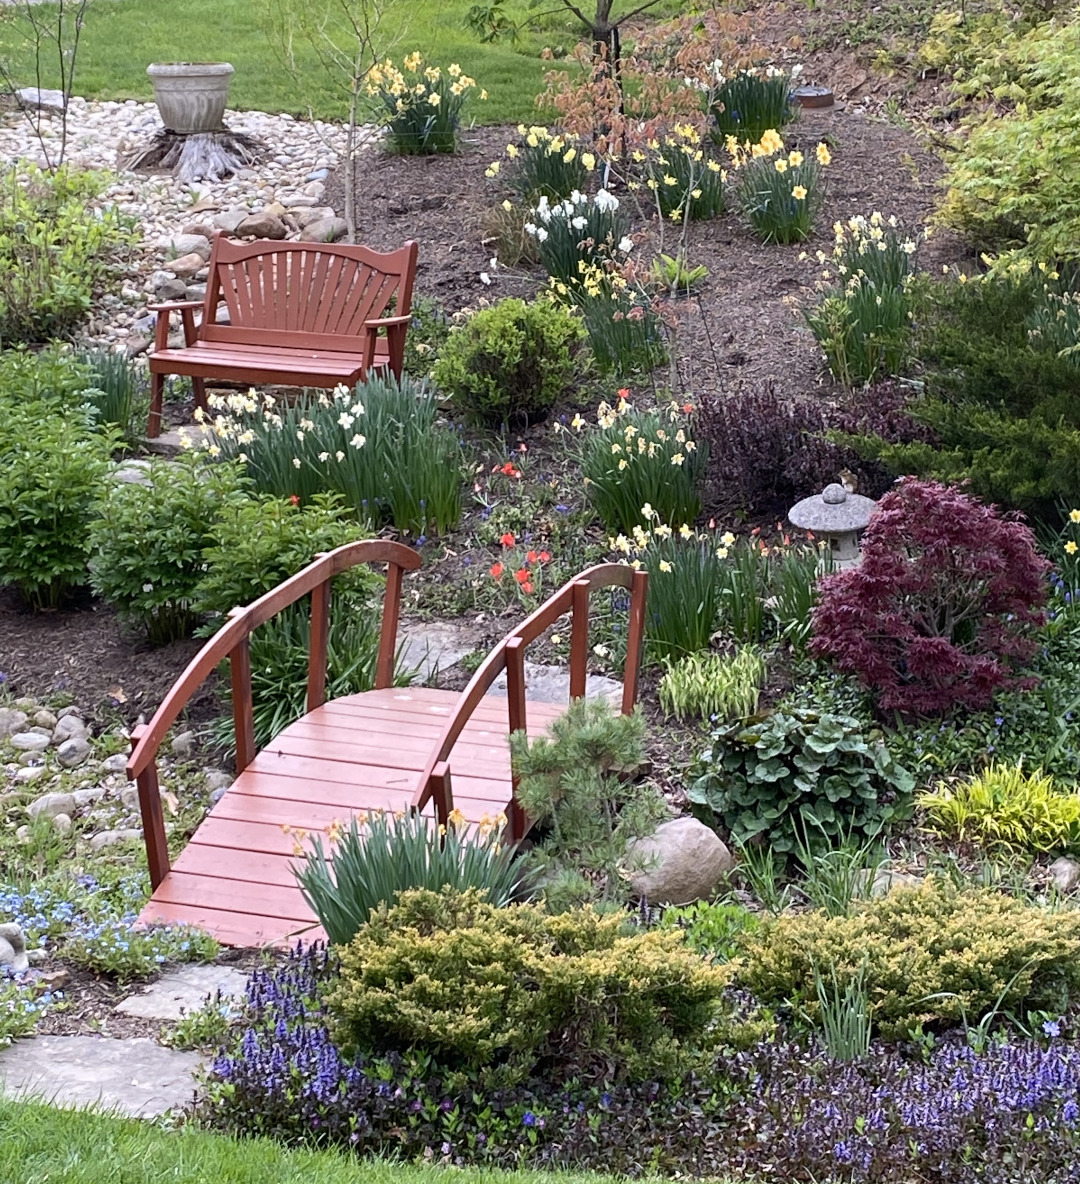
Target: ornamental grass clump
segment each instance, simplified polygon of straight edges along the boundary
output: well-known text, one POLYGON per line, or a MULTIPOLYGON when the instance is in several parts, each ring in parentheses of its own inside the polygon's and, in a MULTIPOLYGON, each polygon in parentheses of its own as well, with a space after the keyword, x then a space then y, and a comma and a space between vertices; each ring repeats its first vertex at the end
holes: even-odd
POLYGON ((580 415, 575 417, 571 426, 581 435, 580 462, 587 497, 607 530, 626 536, 642 523, 642 507, 650 506, 648 517, 668 526, 694 522, 701 510, 700 487, 708 452, 697 447, 686 407, 673 402, 658 411, 639 411, 632 406, 621 390, 614 409, 606 401, 599 404, 596 429, 588 428, 580 415))
POLYGON ((503 1066, 504 1081, 520 1080, 540 1069, 555 1078, 572 1076, 611 1083, 672 1077, 685 1067, 694 1050, 715 1037, 709 1028, 723 1018, 721 995, 732 975, 730 968, 711 965, 684 944, 681 934, 656 930, 627 934, 624 915, 581 908, 554 915, 528 904, 495 907, 475 888, 463 892, 447 889, 402 892, 393 906, 377 909, 341 953, 341 977, 326 995, 336 1038, 346 1052, 386 1052, 408 1049, 422 1050, 441 1065, 477 1071, 503 1066))
POLYGON ((711 93, 711 112, 714 122, 712 137, 720 144, 730 136, 741 142, 757 141, 770 129, 779 129, 796 118, 797 110, 791 99, 791 85, 799 66, 789 73, 773 66, 744 68, 727 75, 722 62, 715 62, 713 70, 717 84, 711 93))
POLYGON ((918 797, 917 805, 925 812, 928 828, 949 838, 978 845, 979 849, 991 851, 1050 853, 1076 849, 1080 844, 1080 796, 1075 787, 1060 787, 1039 769, 1027 774, 1022 767, 993 763, 977 774, 952 783, 943 783, 918 797))
MULTIPOLYGON (((476 85, 475 80, 464 74, 459 65, 453 63, 444 71, 440 66, 427 64, 418 51, 404 57, 401 70, 389 59, 375 65, 367 75, 367 94, 375 98, 377 106, 382 108, 382 123, 386 130, 386 143, 389 152, 405 155, 426 155, 455 152, 461 111, 476 85)), ((480 90, 480 99, 486 99, 487 91, 480 90)))
POLYGON ((740 142, 732 135, 726 143, 733 160, 733 184, 740 207, 759 237, 767 243, 791 243, 806 240, 813 229, 815 219, 824 199, 824 181, 822 172, 831 162, 831 155, 825 143, 819 143, 811 159, 798 150, 786 151, 782 138, 770 128, 757 143, 740 142))
POLYGON ((321 836, 316 835, 305 861, 294 869, 301 890, 334 945, 349 943, 377 910, 395 905, 401 893, 422 888, 432 891, 478 889, 494 907, 502 907, 521 894, 520 869, 513 861, 513 849, 503 841, 504 815, 483 818, 474 836, 460 811, 454 809, 445 827, 420 814, 391 815, 387 812, 369 812, 362 821, 353 816, 347 828, 336 822, 326 831, 331 853, 324 850, 321 836))
POLYGON ((930 878, 917 887, 896 887, 883 899, 853 903, 850 916, 825 917, 819 912, 786 915, 768 922, 745 940, 738 979, 762 1004, 796 1004, 816 1020, 820 1005, 813 988, 814 966, 833 966, 840 991, 861 974, 868 997, 875 1031, 888 1040, 907 1040, 916 1032, 962 1026, 995 1009, 1002 1017, 1042 1011, 1061 1016, 1080 993, 1080 913, 1048 910, 990 889, 958 889, 948 881, 930 878))
POLYGON ((831 258, 819 251, 818 261, 829 264, 823 276, 830 280, 833 267, 843 287, 829 289, 817 306, 805 313, 807 323, 822 348, 834 377, 849 388, 902 373, 908 357, 912 333, 910 289, 916 243, 905 236, 894 216, 887 219, 875 211, 868 219, 860 215, 834 225, 835 243, 831 258))
POLYGON ((989 706, 998 689, 1025 685, 1018 668, 1034 654, 1046 604, 1048 563, 1038 554, 1030 528, 952 487, 905 477, 881 499, 861 540, 861 562, 857 567, 830 575, 821 582, 819 603, 814 611, 811 648, 846 673, 854 674, 874 693, 881 709, 912 715, 935 715, 960 707, 976 710, 989 706))
POLYGON ((419 535, 444 532, 460 518, 462 479, 461 443, 457 432, 439 421, 437 398, 429 388, 408 378, 372 376, 352 389, 341 384, 332 391, 306 391, 290 403, 255 393, 209 396, 210 417, 195 416, 213 429, 207 447, 208 455, 240 460, 256 491, 307 502, 320 493, 338 493, 361 521, 375 528, 390 523, 400 531, 419 535))
POLYGON ((597 166, 597 159, 594 153, 583 147, 580 137, 560 129, 551 130, 542 126, 526 126, 522 124, 517 127, 519 142, 508 144, 505 153, 508 163, 496 160, 486 169, 485 176, 498 181, 519 201, 535 206, 542 196, 556 203, 583 189, 597 166))
POLYGON ((666 714, 683 722, 694 719, 717 722, 729 722, 754 714, 757 710, 761 690, 767 671, 767 665, 759 650, 752 646, 744 646, 732 654, 695 652, 669 665, 657 689, 660 705, 666 714))

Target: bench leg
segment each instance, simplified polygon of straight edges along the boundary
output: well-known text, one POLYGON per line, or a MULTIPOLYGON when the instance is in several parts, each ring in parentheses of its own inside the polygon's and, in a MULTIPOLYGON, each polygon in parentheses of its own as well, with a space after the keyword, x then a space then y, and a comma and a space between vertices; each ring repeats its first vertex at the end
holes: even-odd
POLYGON ((208 409, 205 386, 205 380, 201 378, 192 377, 191 380, 195 400, 196 408, 200 409, 205 413, 208 409))
POLYGON ((151 372, 151 398, 147 429, 147 438, 157 438, 161 431, 163 392, 165 375, 151 372))

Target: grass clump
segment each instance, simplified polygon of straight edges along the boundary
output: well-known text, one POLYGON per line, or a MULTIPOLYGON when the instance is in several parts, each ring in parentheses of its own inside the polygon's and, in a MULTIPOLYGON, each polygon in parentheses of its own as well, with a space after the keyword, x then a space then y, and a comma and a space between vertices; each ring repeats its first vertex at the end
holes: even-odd
POLYGON ((745 646, 733 654, 706 653, 702 652, 692 654, 669 666, 660 683, 658 691, 660 704, 665 712, 683 722, 689 719, 732 721, 754 714, 767 670, 766 661, 754 646, 745 646))
POLYGON ((1018 852, 1030 851, 1044 853, 1075 849, 1080 842, 1080 794, 1075 790, 1065 791, 1040 769, 1026 774, 1022 766, 993 763, 979 773, 951 784, 939 783, 936 789, 920 795, 916 804, 925 811, 929 828, 947 837, 977 844, 980 848, 1018 852))

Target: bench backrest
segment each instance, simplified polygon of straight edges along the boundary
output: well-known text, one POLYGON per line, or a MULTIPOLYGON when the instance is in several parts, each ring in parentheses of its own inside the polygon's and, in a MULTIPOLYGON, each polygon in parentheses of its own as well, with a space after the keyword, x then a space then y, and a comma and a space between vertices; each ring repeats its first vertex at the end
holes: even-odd
POLYGON ((418 245, 412 240, 394 252, 382 253, 360 245, 289 242, 235 243, 219 232, 214 236, 200 338, 213 342, 300 348, 314 347, 362 353, 365 345, 364 322, 389 314, 406 315, 410 312, 418 245), (216 324, 218 304, 224 304, 229 314, 229 324, 216 324))

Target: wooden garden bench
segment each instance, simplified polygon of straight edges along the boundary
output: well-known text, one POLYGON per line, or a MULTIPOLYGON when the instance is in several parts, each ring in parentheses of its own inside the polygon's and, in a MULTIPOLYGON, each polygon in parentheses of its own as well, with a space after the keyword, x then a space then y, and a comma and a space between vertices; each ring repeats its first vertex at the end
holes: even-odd
POLYGON ((323 935, 292 874, 299 853, 311 848, 311 835, 372 811, 417 811, 446 823, 455 807, 472 827, 505 812, 509 842, 521 841, 531 824, 518 803, 509 752, 509 733, 519 730, 540 736, 565 709, 563 705, 526 701, 524 650, 565 614, 571 613, 570 698, 585 696, 590 592, 612 587, 627 589, 630 601, 622 711, 633 711, 644 628, 647 575, 624 565, 603 564, 584 571, 557 591, 492 650, 463 692, 392 685, 403 574, 421 566, 416 550, 386 540, 364 540, 336 548, 245 608, 236 608, 178 679, 148 724, 135 727, 126 775, 137 783, 153 895, 140 915, 140 923, 188 923, 206 930, 224 944, 234 946, 283 945, 302 932, 307 941, 323 935), (170 858, 156 768, 157 750, 195 691, 226 657, 230 665, 237 777, 175 858, 170 858), (311 632, 305 713, 258 752, 255 745, 249 640, 252 631, 291 604, 310 596, 311 632), (331 578, 360 563, 387 563, 387 576, 374 690, 327 701, 325 693, 331 578), (488 693, 501 672, 506 671, 506 698, 488 693))
POLYGON ((217 231, 213 241, 205 300, 150 305, 157 318, 154 350, 150 353, 151 401, 147 435, 155 438, 160 432, 164 379, 168 374, 191 377, 197 405, 205 410, 205 379, 328 389, 361 381, 369 370, 387 369, 400 378, 417 261, 417 244, 411 240, 393 252, 381 253, 364 246, 298 242, 234 243, 217 231), (170 313, 181 313, 185 346, 169 348, 170 313), (229 323, 217 323, 218 308, 225 305, 229 323), (202 321, 196 328, 194 314, 201 307, 202 321))

